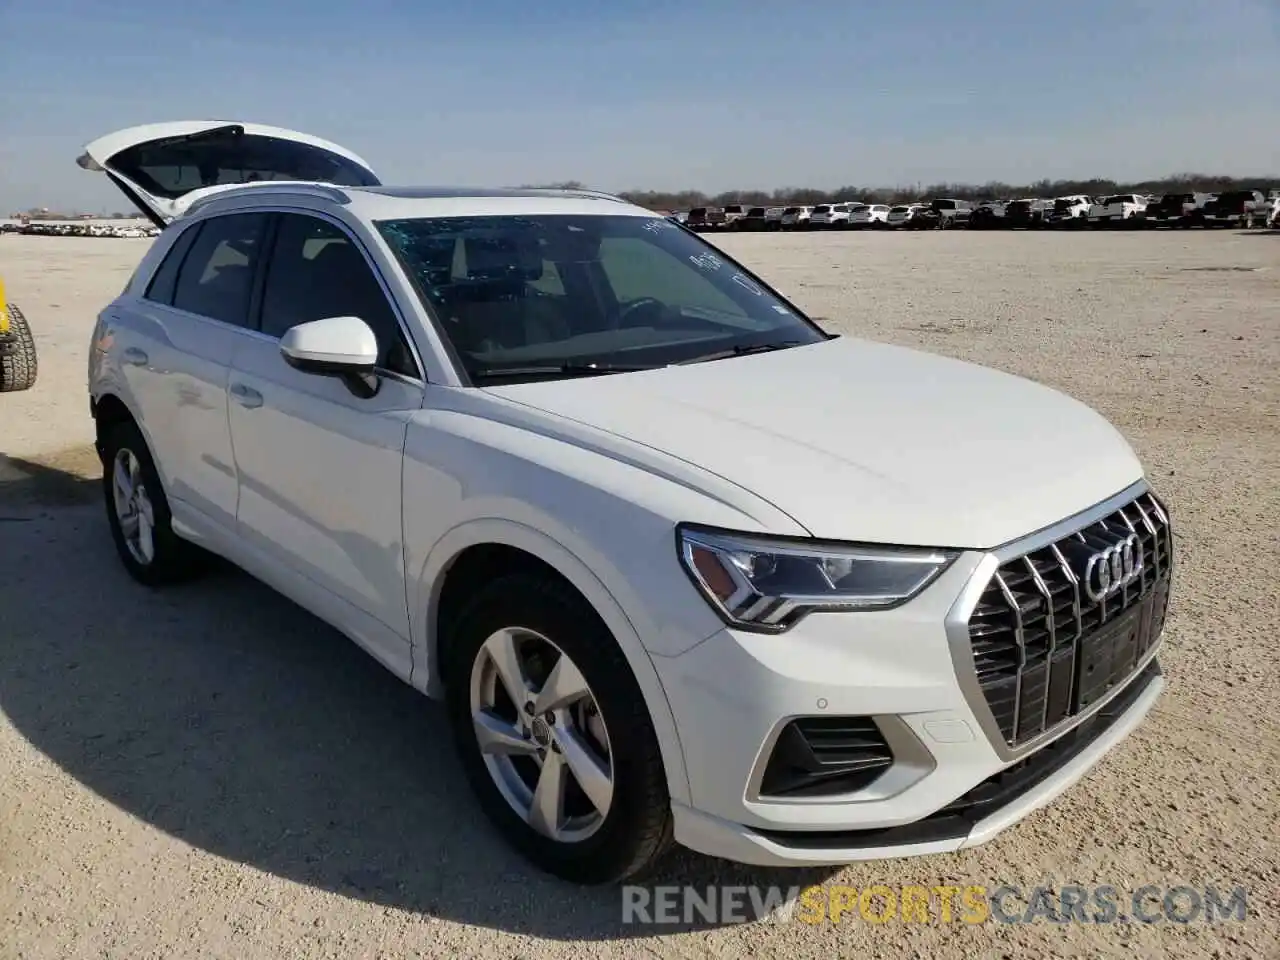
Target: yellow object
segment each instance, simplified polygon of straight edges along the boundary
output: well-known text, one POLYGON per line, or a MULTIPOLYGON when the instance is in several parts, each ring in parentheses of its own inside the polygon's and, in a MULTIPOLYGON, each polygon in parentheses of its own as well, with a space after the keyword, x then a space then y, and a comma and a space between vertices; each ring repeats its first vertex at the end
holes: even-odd
POLYGON ((10 321, 9 319, 4 287, 3 279, 0 277, 0 337, 8 333, 10 321))

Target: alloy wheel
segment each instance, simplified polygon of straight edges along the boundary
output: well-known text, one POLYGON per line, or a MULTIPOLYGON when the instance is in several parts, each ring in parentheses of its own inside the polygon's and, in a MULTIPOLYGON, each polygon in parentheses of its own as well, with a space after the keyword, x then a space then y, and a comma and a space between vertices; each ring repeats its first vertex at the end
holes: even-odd
POLYGON ((112 489, 115 512, 126 545, 130 553, 137 562, 145 566, 151 564, 155 556, 155 522, 153 506, 143 478, 141 464, 136 455, 128 448, 122 448, 117 451, 112 468, 112 489))
POLYGON ((615 776, 608 731, 594 695, 576 664, 550 639, 530 629, 511 627, 493 632, 480 647, 472 664, 470 683, 470 710, 476 738, 486 768, 510 808, 536 832, 557 842, 572 843, 587 839, 601 828, 613 804, 615 776))

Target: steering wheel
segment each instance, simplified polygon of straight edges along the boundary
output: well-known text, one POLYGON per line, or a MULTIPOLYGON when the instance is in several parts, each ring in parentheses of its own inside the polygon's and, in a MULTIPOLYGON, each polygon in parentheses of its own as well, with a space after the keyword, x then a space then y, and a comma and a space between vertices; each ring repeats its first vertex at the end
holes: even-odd
POLYGON ((633 314, 642 309, 648 308, 666 312, 668 308, 664 302, 654 297, 644 296, 628 302, 619 309, 614 319, 612 326, 616 329, 622 326, 625 320, 633 314))

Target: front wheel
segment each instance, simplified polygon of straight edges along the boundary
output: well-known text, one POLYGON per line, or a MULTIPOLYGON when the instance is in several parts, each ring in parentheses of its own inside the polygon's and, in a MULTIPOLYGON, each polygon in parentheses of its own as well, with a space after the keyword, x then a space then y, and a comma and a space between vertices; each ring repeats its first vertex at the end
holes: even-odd
POLYGON ((641 692, 617 642, 592 609, 568 585, 549 577, 517 573, 500 579, 483 588, 447 630, 445 670, 450 715, 460 759, 470 783, 489 819, 515 848, 539 868, 568 881, 587 884, 616 882, 643 872, 659 860, 672 843, 670 800, 658 743, 641 692))

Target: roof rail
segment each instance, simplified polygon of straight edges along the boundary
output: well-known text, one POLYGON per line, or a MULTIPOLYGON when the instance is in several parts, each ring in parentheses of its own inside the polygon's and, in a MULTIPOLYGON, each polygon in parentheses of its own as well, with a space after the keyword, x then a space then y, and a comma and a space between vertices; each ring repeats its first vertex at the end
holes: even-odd
POLYGON ((330 200, 344 205, 350 202, 350 197, 346 192, 330 184, 304 181, 257 181, 249 183, 239 184, 196 199, 185 209, 185 214, 189 214, 214 202, 225 198, 242 196, 244 192, 252 190, 256 193, 267 193, 276 192, 292 196, 312 196, 330 200))
POLYGON ((582 188, 533 187, 535 188, 517 188, 522 190, 526 189, 533 194, 543 194, 553 196, 574 197, 605 200, 625 204, 630 202, 623 198, 606 192, 582 188))

